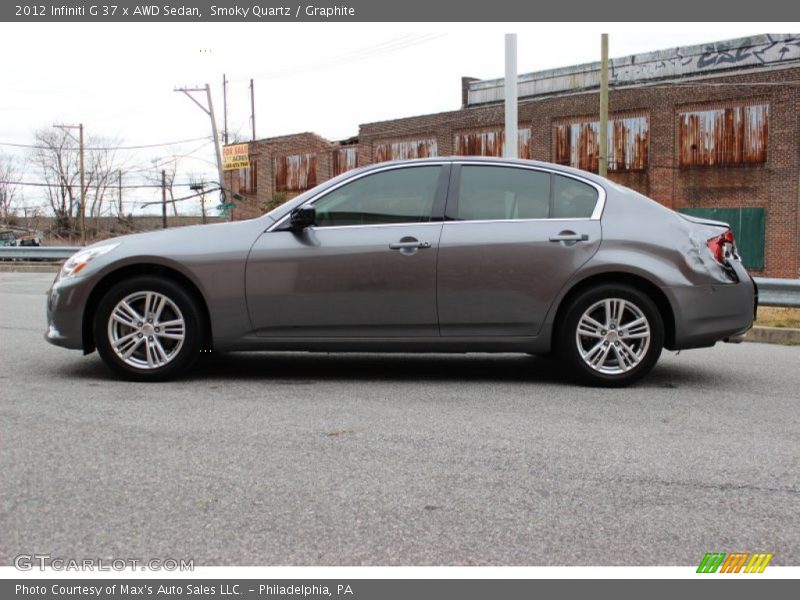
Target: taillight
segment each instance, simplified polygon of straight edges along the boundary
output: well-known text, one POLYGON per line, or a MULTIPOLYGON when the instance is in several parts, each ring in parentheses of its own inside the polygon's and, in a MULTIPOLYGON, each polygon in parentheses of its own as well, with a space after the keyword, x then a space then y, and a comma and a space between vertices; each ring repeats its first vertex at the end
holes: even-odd
POLYGON ((707 240, 707 244, 716 261, 723 266, 729 258, 735 258, 735 244, 733 232, 728 230, 724 233, 707 240))

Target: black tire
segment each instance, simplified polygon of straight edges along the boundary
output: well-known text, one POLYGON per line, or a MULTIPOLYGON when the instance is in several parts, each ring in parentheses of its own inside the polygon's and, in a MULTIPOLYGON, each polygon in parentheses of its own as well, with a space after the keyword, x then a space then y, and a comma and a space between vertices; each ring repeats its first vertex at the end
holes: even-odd
MULTIPOLYGON (((127 380, 147 382, 163 381, 173 379, 190 368, 198 358, 203 338, 203 321, 197 302, 183 287, 163 277, 143 275, 122 281, 113 286, 100 300, 93 321, 93 335, 98 352, 108 367, 117 375, 127 380), (122 325, 118 319, 112 319, 112 313, 124 299, 130 299, 129 305, 134 308, 137 314, 143 316, 143 329, 136 323, 122 325), (151 292, 151 303, 166 297, 161 310, 161 317, 148 327, 144 304, 147 292, 151 292), (126 361, 122 354, 118 353, 112 340, 113 335, 117 337, 117 345, 126 337, 131 337, 130 344, 138 344, 126 361), (156 333, 154 328, 161 321, 167 324, 156 333), (183 322, 183 331, 176 330, 181 325, 169 325, 180 320, 183 322), (176 337, 182 334, 183 340, 168 339, 168 335, 176 337), (163 355, 156 351, 156 341, 163 355), (151 358, 155 359, 151 365, 147 364, 151 358)), ((124 351, 131 346, 123 346, 124 351)))
POLYGON ((583 384, 601 387, 620 387, 629 385, 647 374, 657 362, 663 349, 664 337, 663 319, 656 305, 650 297, 635 287, 623 284, 602 284, 582 291, 570 301, 557 328, 554 342, 559 356, 567 368, 569 374, 575 374, 583 384), (620 305, 623 309, 622 328, 615 318, 604 319, 609 307, 614 316, 618 314, 620 305), (642 317, 646 320, 648 338, 634 336, 645 336, 641 321, 642 317), (592 320, 608 327, 596 332, 592 320), (578 328, 583 318, 588 316, 578 336, 578 328), (590 363, 597 361, 597 365, 593 367, 590 363), (625 302, 612 303, 616 300, 625 302), (629 330, 626 325, 633 325, 629 330))

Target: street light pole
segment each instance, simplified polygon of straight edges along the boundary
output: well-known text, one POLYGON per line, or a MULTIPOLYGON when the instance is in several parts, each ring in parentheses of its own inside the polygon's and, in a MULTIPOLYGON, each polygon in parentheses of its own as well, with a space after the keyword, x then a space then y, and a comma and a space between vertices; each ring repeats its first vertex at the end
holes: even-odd
POLYGON ((504 158, 518 158, 518 122, 517 57, 517 34, 506 34, 505 36, 505 80, 504 84, 505 110, 505 133, 504 158))

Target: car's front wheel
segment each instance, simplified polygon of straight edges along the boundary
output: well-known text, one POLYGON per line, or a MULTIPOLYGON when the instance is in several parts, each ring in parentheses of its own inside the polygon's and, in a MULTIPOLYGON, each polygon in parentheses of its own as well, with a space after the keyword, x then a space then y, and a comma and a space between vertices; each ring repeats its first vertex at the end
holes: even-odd
POLYGON ((201 330, 202 322, 196 301, 180 286, 166 279, 155 276, 137 276, 114 285, 102 298, 95 313, 94 326, 94 338, 99 354, 107 365, 118 374, 127 379, 139 381, 163 381, 174 377, 190 367, 197 359, 202 339, 201 330))
POLYGON ((657 307, 650 297, 632 286, 605 284, 590 288, 577 295, 567 307, 558 335, 557 343, 560 355, 572 372, 576 373, 583 382, 593 385, 608 387, 624 386, 634 382, 648 373, 656 363, 662 351, 664 339, 663 321, 657 307))

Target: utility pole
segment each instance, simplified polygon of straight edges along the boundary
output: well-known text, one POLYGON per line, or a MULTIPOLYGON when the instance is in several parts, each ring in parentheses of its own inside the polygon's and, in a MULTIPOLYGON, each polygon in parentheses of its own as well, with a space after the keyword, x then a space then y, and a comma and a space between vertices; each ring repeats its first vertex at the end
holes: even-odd
POLYGON ((122 172, 121 168, 118 172, 118 196, 119 212, 119 216, 120 220, 124 220, 124 214, 122 192, 122 172))
POLYGON ((608 167, 608 57, 608 34, 604 32, 601 36, 601 55, 600 78, 600 106, 599 129, 599 159, 598 172, 601 177, 607 177, 608 167))
POLYGON ((227 75, 223 74, 223 116, 224 120, 223 135, 223 141, 226 146, 229 142, 228 137, 228 123, 227 116, 228 118, 227 101, 227 81, 226 76, 227 75))
POLYGON ((505 38, 505 85, 504 89, 505 105, 505 133, 504 154, 505 158, 518 158, 518 112, 517 89, 517 35, 506 33, 505 38))
POLYGON ((165 171, 163 168, 161 172, 162 178, 162 228, 165 229, 167 228, 167 213, 166 194, 167 196, 166 187, 166 176, 165 171))
POLYGON ((251 111, 252 135, 252 140, 255 141, 256 139, 256 124, 255 120, 254 97, 254 82, 252 78, 250 80, 251 111))
POLYGON ((80 163, 80 180, 81 194, 80 217, 80 224, 81 244, 85 246, 86 242, 85 217, 86 195, 85 181, 84 140, 84 126, 80 122, 79 127, 80 163))
POLYGON ((219 137, 214 112, 209 83, 202 88, 177 88, 173 91, 182 92, 188 97, 202 110, 210 117, 218 172, 218 182, 223 198, 225 197, 226 190, 224 182, 224 176, 222 164, 222 158, 219 141, 219 137), (191 95, 194 92, 204 92, 206 93, 207 107, 200 103, 195 97, 191 95))
POLYGON ((207 223, 207 218, 205 204, 205 189, 204 191, 205 184, 202 182, 190 185, 190 190, 197 192, 199 192, 201 205, 202 223, 205 224, 207 223))
POLYGON ((79 225, 81 241, 82 246, 86 244, 85 217, 85 206, 86 200, 85 177, 84 146, 84 127, 81 122, 79 125, 54 125, 54 127, 64 130, 70 135, 74 138, 75 137, 66 130, 73 129, 79 129, 79 141, 80 181, 80 200, 79 225))

